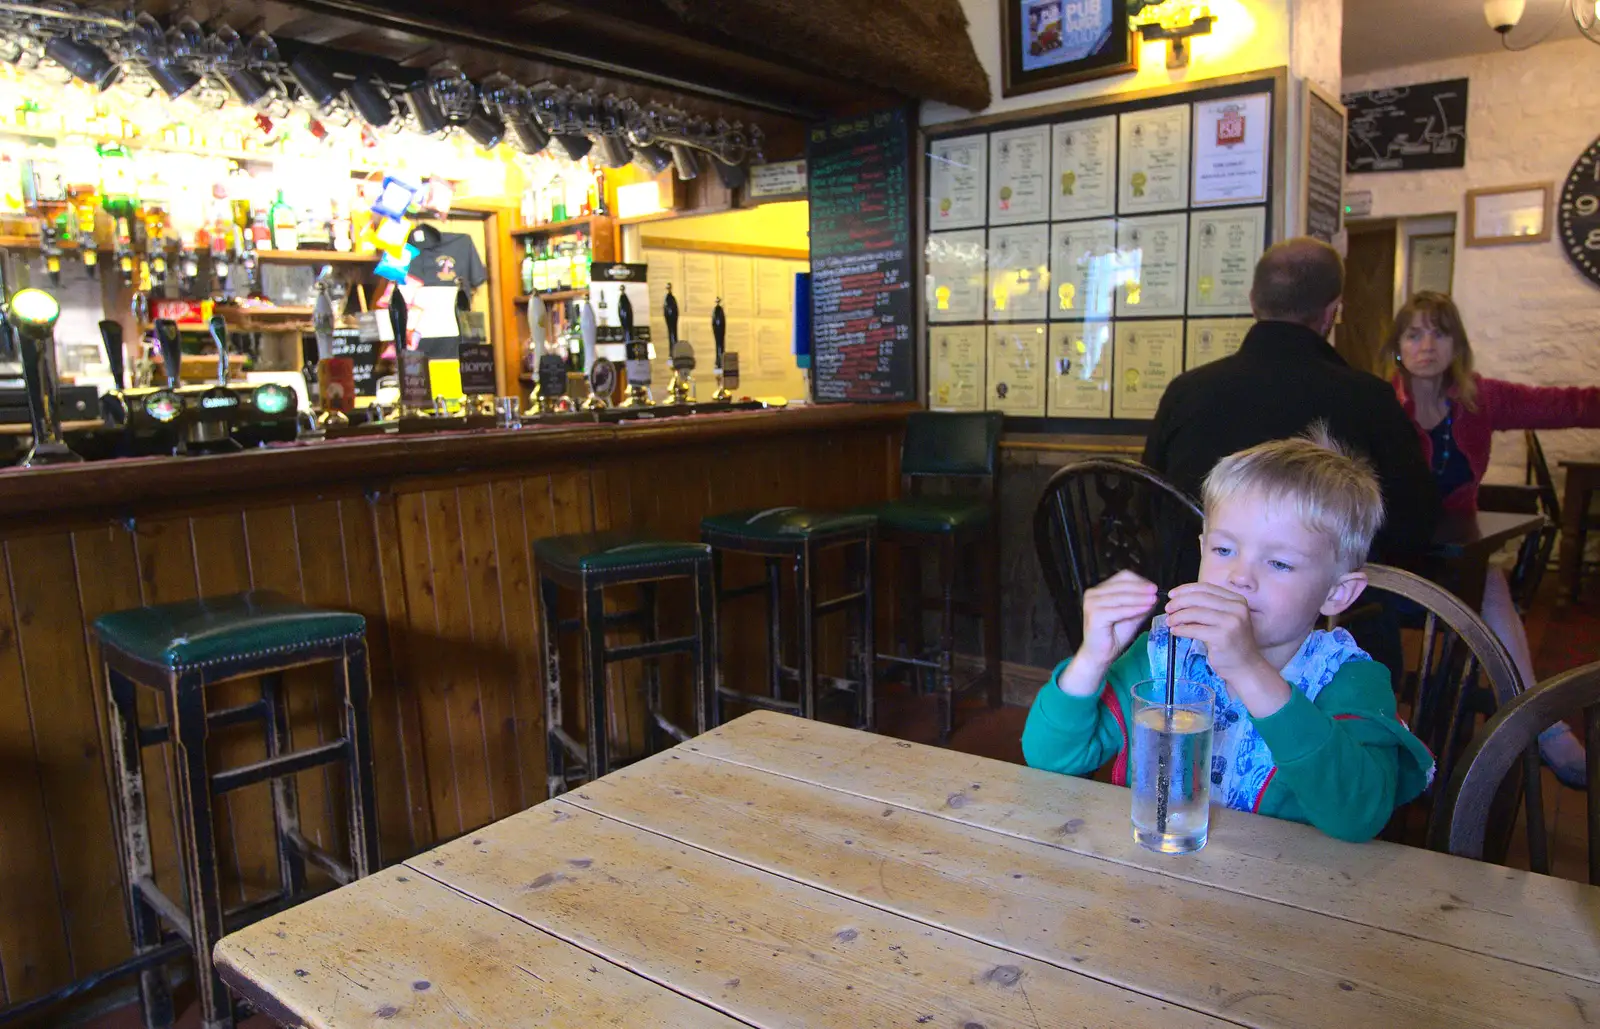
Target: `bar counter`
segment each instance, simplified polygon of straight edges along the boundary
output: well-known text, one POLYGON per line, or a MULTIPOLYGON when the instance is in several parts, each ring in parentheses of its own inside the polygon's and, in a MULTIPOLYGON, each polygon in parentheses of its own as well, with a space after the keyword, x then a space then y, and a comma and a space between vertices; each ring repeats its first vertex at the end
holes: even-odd
MULTIPOLYGON (((628 528, 668 538, 697 539, 699 519, 711 512, 795 504, 845 508, 898 495, 899 438, 910 406, 871 405, 722 413, 644 421, 315 442, 211 457, 134 459, 0 473, 0 537, 6 586, 0 595, 0 881, 0 964, 14 1003, 129 956, 108 789, 108 752, 102 673, 89 626, 104 612, 256 588, 363 614, 369 627, 381 858, 386 865, 545 800, 544 702, 530 541, 542 535, 628 528)), ((222 878, 230 906, 273 891, 277 877, 268 787, 262 783, 222 797, 216 816, 222 878)), ((154 747, 144 755, 157 882, 172 891, 178 883, 168 748, 154 747)), ((331 675, 312 668, 287 677, 296 748, 337 734, 331 675)), ((303 824, 315 843, 339 852, 345 792, 339 772, 318 769, 298 775, 303 824)), ((731 681, 764 682, 765 638, 753 605, 723 616, 723 674, 731 681)), ((645 738, 638 670, 620 665, 610 675, 611 738, 618 753, 637 752, 645 738)), ((266 755, 259 726, 214 729, 213 768, 244 764, 266 755)), ((249 703, 259 692, 247 679, 213 688, 212 707, 249 703)), ((675 633, 688 605, 662 591, 662 631, 675 633)), ((664 677, 669 696, 687 674, 669 660, 664 677)), ((757 572, 729 562, 731 584, 757 572)), ((576 645, 563 667, 577 673, 576 645)), ((163 720, 152 704, 141 723, 163 720)), ((573 704, 566 724, 583 728, 573 704)), ((880 604, 881 627, 893 614, 880 604)))

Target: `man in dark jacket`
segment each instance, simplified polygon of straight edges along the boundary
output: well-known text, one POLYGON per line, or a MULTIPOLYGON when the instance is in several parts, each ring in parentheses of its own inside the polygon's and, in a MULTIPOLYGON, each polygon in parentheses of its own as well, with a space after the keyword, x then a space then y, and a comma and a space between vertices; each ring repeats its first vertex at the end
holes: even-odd
POLYGON ((1235 354, 1178 376, 1165 391, 1146 443, 1143 462, 1196 498, 1206 475, 1220 458, 1256 444, 1301 435, 1314 421, 1325 421, 1333 437, 1372 463, 1379 477, 1385 505, 1385 521, 1373 544, 1373 560, 1412 565, 1430 543, 1438 513, 1438 497, 1414 429, 1389 385, 1374 375, 1349 367, 1327 340, 1341 306, 1343 264, 1335 249, 1311 238, 1296 238, 1271 246, 1257 263, 1251 291, 1252 310, 1257 320, 1235 354))

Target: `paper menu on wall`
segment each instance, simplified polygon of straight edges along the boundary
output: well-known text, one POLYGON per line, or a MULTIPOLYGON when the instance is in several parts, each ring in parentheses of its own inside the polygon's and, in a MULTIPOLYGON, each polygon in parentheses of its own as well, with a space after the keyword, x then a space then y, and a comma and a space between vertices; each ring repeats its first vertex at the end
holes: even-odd
POLYGON ((756 314, 756 301, 754 292, 752 258, 725 255, 720 257, 720 293, 725 315, 729 320, 750 318, 756 314))
MULTIPOLYGON (((682 255, 678 251, 648 250, 644 255, 647 268, 647 281, 651 284, 652 296, 657 302, 657 310, 651 312, 652 319, 660 316, 660 304, 664 303, 667 285, 671 285, 673 293, 682 307, 684 291, 682 255)), ((664 328, 661 338, 665 339, 664 328)))
POLYGON ((766 259, 753 261, 755 285, 755 314, 762 317, 788 316, 792 311, 794 283, 793 266, 788 262, 766 259))
MULTIPOLYGON (((792 354, 792 329, 789 321, 778 319, 758 319, 754 324, 754 350, 741 351, 741 360, 751 362, 759 374, 779 374, 795 366, 792 354), (742 355, 750 352, 749 359, 742 355)), ((733 349, 731 334, 728 348, 733 349)))
POLYGON ((683 291, 678 291, 680 310, 685 316, 692 312, 697 316, 710 317, 720 292, 718 270, 718 256, 710 254, 686 252, 682 254, 683 266, 683 291))

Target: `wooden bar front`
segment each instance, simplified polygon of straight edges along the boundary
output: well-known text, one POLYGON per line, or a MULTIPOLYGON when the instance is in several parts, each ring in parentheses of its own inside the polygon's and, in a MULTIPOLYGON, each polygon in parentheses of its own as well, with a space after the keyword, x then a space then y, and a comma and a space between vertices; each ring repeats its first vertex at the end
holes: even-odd
MULTIPOLYGON (((908 408, 876 406, 707 415, 656 422, 332 443, 211 458, 116 462, 0 475, 0 550, 6 587, 0 603, 0 1004, 20 1002, 115 963, 131 954, 113 829, 102 675, 90 625, 103 612, 255 588, 361 613, 367 618, 373 683, 372 713, 382 861, 389 864, 546 799, 544 713, 530 541, 541 536, 615 527, 692 540, 708 512, 798 504, 842 508, 897 496, 899 440, 908 408)), ((217 840, 227 904, 234 907, 278 889, 268 785, 228 793, 218 804, 217 840)), ((151 748, 144 757, 158 882, 177 897, 173 778, 165 748, 151 748)), ((310 668, 288 678, 296 747, 338 735, 330 675, 310 668)), ((300 774, 300 806, 308 837, 339 853, 344 793, 337 768, 300 774)), ((723 666, 728 681, 764 682, 765 639, 750 608, 725 612, 723 666)), ((644 739, 638 672, 618 667, 610 677, 611 737, 623 754, 639 751, 644 739)), ((259 727, 235 726, 213 732, 212 767, 244 763, 266 754, 259 727)), ((248 679, 216 688, 212 706, 250 701, 257 686, 248 679)), ((672 631, 684 608, 663 588, 663 631, 672 631)), ((163 720, 152 700, 141 721, 163 720)), ((669 691, 688 668, 667 670, 669 691)), ((575 647, 563 666, 576 679, 575 647)))

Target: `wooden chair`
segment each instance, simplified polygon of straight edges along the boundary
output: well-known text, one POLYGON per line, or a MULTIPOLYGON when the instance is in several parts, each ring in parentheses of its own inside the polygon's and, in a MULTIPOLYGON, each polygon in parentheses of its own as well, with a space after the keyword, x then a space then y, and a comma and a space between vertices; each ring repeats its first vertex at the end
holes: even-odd
POLYGON ((1479 493, 1479 507, 1484 510, 1545 515, 1547 525, 1543 530, 1525 537, 1508 578, 1513 601, 1520 614, 1526 614, 1538 593, 1543 577, 1551 562, 1561 525, 1560 501, 1535 431, 1525 430, 1527 460, 1524 484, 1482 484, 1479 493))
MULTIPOLYGON (((1480 616, 1455 595, 1419 575, 1394 567, 1372 564, 1365 567, 1369 585, 1363 595, 1364 603, 1339 621, 1347 627, 1381 607, 1420 614, 1420 643, 1404 662, 1402 679, 1394 684, 1401 701, 1412 703, 1411 729, 1437 758, 1436 783, 1447 782, 1477 714, 1491 714, 1507 705, 1526 688, 1505 646, 1480 616)), ((1510 828, 1520 796, 1514 788, 1502 797, 1496 811, 1497 822, 1510 828)), ((1429 815, 1430 828, 1441 815, 1442 807, 1434 803, 1429 815)), ((1537 817, 1542 834, 1542 808, 1536 816, 1530 804, 1530 826, 1537 817)))
POLYGON ((1065 465, 1050 478, 1033 514, 1036 555, 1059 618, 1073 648, 1082 641, 1082 593, 1121 570, 1132 569, 1165 590, 1195 579, 1198 567, 1198 538, 1204 525, 1201 510, 1191 498, 1144 465, 1126 459, 1094 458, 1065 465))
MULTIPOLYGON (((1533 430, 1524 430, 1526 460, 1525 481, 1535 487, 1539 493, 1541 509, 1551 524, 1548 531, 1553 547, 1563 522, 1562 502, 1537 433, 1533 430)), ((1581 563, 1588 531, 1600 527, 1600 516, 1592 506, 1580 520, 1576 545, 1581 563)), ((1580 565, 1580 582, 1582 571, 1592 567, 1592 562, 1585 562, 1580 565)), ((1549 564, 1549 555, 1545 554, 1545 565, 1549 564)))
POLYGON ((1453 854, 1482 860, 1486 850, 1504 852, 1494 837, 1493 808, 1520 757, 1528 790, 1530 865, 1533 871, 1549 874, 1542 816, 1538 819, 1539 845, 1535 854, 1534 811, 1541 811, 1536 736, 1572 710, 1583 709, 1589 745, 1587 764, 1588 875, 1591 885, 1600 885, 1600 779, 1600 661, 1563 672, 1514 698, 1491 718, 1462 757, 1441 800, 1441 808, 1449 815, 1435 821, 1429 845, 1453 854))

